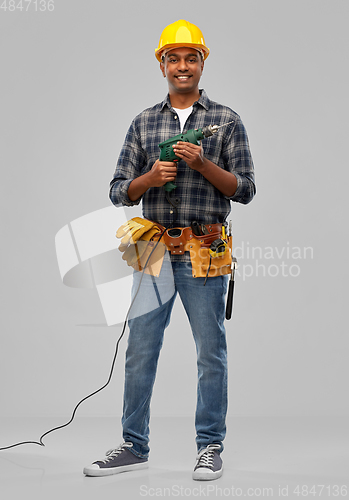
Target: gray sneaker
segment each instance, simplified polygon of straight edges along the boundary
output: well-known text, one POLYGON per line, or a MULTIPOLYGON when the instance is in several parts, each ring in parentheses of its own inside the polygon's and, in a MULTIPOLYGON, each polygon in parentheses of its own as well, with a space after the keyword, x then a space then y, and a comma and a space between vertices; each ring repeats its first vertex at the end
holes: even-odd
POLYGON ((195 480, 211 480, 216 479, 222 476, 223 472, 223 463, 219 453, 216 451, 221 448, 219 444, 210 444, 205 448, 200 451, 197 457, 196 465, 195 465, 192 477, 195 480))
POLYGON ((111 475, 123 472, 135 470, 144 469, 148 467, 148 458, 139 458, 128 450, 134 445, 130 442, 124 442, 117 448, 106 451, 106 459, 99 461, 97 461, 83 469, 83 473, 88 476, 102 476, 111 475))

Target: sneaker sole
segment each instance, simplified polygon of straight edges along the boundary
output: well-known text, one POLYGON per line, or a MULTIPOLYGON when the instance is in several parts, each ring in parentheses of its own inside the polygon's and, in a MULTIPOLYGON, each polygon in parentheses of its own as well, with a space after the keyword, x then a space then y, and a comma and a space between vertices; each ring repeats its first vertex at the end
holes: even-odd
POLYGON ((149 467, 148 462, 141 463, 133 464, 129 465, 110 468, 102 468, 90 466, 83 469, 83 473, 88 476, 98 477, 117 474, 120 473, 138 470, 145 469, 149 467))
POLYGON ((222 476, 223 472, 223 468, 218 471, 214 472, 210 470, 198 469, 197 470, 193 472, 192 477, 193 480, 203 480, 205 481, 217 479, 222 476))

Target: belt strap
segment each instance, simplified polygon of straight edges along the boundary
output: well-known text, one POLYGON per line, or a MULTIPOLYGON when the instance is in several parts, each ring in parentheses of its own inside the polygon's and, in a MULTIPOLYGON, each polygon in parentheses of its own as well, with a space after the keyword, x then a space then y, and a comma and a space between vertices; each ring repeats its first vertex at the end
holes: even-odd
MULTIPOLYGON (((189 241, 197 240, 200 242, 200 246, 204 248, 209 248, 212 242, 221 235, 222 227, 222 223, 211 224, 205 225, 208 234, 198 236, 194 235, 191 227, 178 228, 173 228, 166 231, 163 237, 163 240, 166 246, 171 253, 171 254, 178 255, 184 254, 185 251, 188 250, 187 245, 189 241), (176 236, 171 236, 171 232, 174 233, 176 229, 180 231, 180 235, 176 236)), ((156 239, 156 236, 153 238, 156 239)))

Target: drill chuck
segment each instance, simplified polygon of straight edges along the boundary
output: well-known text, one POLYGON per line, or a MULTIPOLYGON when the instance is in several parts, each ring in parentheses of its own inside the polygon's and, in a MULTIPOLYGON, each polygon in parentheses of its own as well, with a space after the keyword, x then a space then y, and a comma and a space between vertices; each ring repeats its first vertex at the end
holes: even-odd
POLYGON ((204 136, 206 138, 211 136, 218 131, 219 127, 216 125, 209 125, 202 128, 202 133, 204 136))
POLYGON ((233 123, 233 121, 229 122, 219 126, 217 125, 209 125, 201 129, 202 133, 204 136, 205 137, 209 137, 218 132, 219 129, 233 123))

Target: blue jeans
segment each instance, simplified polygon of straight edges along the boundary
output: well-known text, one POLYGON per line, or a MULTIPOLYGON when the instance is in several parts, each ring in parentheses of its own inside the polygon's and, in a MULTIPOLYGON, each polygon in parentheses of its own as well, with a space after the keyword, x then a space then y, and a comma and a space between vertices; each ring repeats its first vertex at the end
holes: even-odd
MULTIPOLYGON (((132 452, 138 456, 147 457, 149 453, 149 432, 150 402, 156 374, 158 359, 163 342, 164 330, 169 325, 172 308, 178 292, 189 320, 196 345, 198 376, 196 417, 195 421, 197 450, 201 449, 212 443, 220 443, 222 452, 226 428, 225 421, 227 409, 227 350, 224 324, 225 310, 225 297, 227 288, 228 276, 209 277, 204 287, 205 278, 192 278, 191 263, 171 262, 168 257, 164 262, 158 279, 145 274, 130 313, 128 346, 126 351, 124 401, 122 421, 124 440, 133 442, 132 452)), ((141 273, 136 272, 134 276, 133 297, 139 285, 141 273)))

